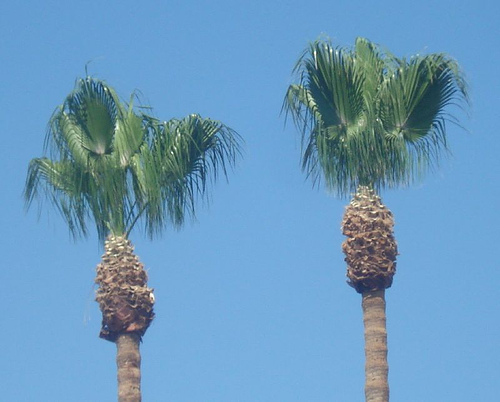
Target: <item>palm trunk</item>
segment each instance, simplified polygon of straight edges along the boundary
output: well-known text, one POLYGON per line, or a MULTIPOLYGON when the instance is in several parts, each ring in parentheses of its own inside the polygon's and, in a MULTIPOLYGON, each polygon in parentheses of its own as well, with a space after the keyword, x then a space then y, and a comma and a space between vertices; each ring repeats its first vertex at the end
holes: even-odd
POLYGON ((117 354, 116 358, 117 366, 118 390, 118 402, 141 402, 141 394, 140 385, 141 377, 140 366, 141 362, 140 349, 140 337, 136 334, 130 333, 128 334, 122 334, 118 336, 115 342, 117 347, 117 354))
POLYGON ((391 287, 396 268, 397 246, 393 231, 394 222, 392 214, 377 195, 374 190, 361 185, 346 210, 342 224, 343 232, 348 238, 343 242, 343 250, 346 256, 348 284, 362 295, 362 304, 364 321, 365 349, 366 362, 365 367, 365 397, 367 402, 387 402, 389 398, 386 319, 385 310, 385 289, 391 287))
POLYGON ((388 349, 387 344, 386 318, 385 307, 385 290, 377 290, 375 291, 367 291, 362 294, 362 303, 364 327, 365 345, 365 398, 367 402, 385 402, 389 401, 388 368, 387 353, 388 349))
POLYGON ((153 309, 154 303, 153 289, 147 287, 147 274, 142 264, 134 253, 133 246, 126 237, 109 235, 105 243, 105 253, 102 258, 102 262, 98 265, 96 283, 100 284, 95 294, 103 316, 100 337, 115 343, 117 347, 118 389, 118 402, 141 402, 140 382, 141 378, 140 366, 141 360, 139 347, 142 338, 154 317, 153 309))

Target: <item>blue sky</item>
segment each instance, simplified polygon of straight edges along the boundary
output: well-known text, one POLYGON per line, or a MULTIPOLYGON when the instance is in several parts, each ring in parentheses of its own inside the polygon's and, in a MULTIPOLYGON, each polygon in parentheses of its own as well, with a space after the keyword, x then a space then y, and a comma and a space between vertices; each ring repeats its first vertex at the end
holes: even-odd
POLYGON ((194 113, 221 120, 242 134, 246 142, 244 156, 228 179, 215 184, 209 205, 199 204, 197 220, 180 231, 167 230, 161 239, 150 242, 140 230, 131 234, 136 251, 149 270, 150 284, 156 291, 156 317, 142 344, 143 400, 148 401, 359 401, 363 399, 364 359, 360 296, 345 283, 345 266, 341 250, 340 220, 347 200, 336 199, 322 188, 314 190, 299 169, 300 138, 290 123, 285 128, 280 109, 294 63, 309 41, 327 33, 337 45, 350 46, 358 35, 366 37, 401 56, 430 52, 446 52, 458 60, 467 76, 473 104, 468 116, 454 109, 467 131, 449 124, 448 133, 453 155, 432 175, 412 188, 382 192, 384 202, 394 212, 400 255, 393 287, 386 291, 391 395, 393 401, 495 401, 500 393, 499 310, 500 267, 494 252, 498 249, 499 151, 498 126, 499 5, 492 1, 260 1, 49 1, 4 2, 0 7, 1 92, 0 112, 2 191, 0 214, 2 267, 0 271, 2 316, 0 375, 3 400, 11 402, 59 401, 114 401, 116 393, 115 346, 98 338, 100 313, 94 299, 93 276, 102 251, 94 233, 86 240, 73 243, 62 220, 50 207, 25 214, 21 195, 29 159, 41 155, 47 120, 85 71, 110 83, 125 100, 136 89, 162 120, 194 113))

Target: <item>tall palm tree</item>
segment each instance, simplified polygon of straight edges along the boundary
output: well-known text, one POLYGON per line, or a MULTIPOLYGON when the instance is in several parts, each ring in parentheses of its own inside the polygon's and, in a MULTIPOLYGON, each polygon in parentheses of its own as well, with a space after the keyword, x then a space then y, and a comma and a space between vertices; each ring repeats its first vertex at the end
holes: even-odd
POLYGON ((183 119, 163 122, 134 109, 132 94, 128 104, 122 102, 114 90, 103 81, 88 77, 77 81, 75 88, 56 110, 50 120, 45 143, 46 157, 32 159, 29 165, 24 194, 28 208, 35 198, 44 198, 59 211, 75 237, 88 235, 88 222, 94 222, 100 240, 104 242, 105 252, 97 269, 96 282, 99 286, 96 295, 103 317, 100 337, 117 344, 118 388, 119 401, 140 401, 140 359, 139 344, 154 316, 153 309, 154 301, 153 290, 147 286, 147 275, 129 240, 130 231, 140 223, 151 238, 159 234, 168 224, 180 228, 187 215, 194 215, 195 200, 204 195, 209 184, 221 174, 226 175, 227 166, 233 166, 240 152, 240 136, 222 123, 193 114, 183 119))
POLYGON ((293 71, 298 82, 289 86, 283 107, 287 117, 291 116, 302 137, 302 168, 315 184, 323 177, 327 187, 340 197, 355 191, 354 197, 346 209, 341 228, 347 237, 342 246, 347 264, 348 284, 362 295, 365 335, 365 395, 367 401, 387 401, 389 397, 385 303, 385 289, 391 286, 396 267, 397 245, 394 238, 392 213, 382 203, 377 193, 382 189, 409 185, 437 164, 442 152, 446 150, 446 122, 457 120, 445 111, 449 105, 468 100, 465 81, 456 62, 444 54, 415 55, 409 59, 397 58, 377 45, 364 38, 357 38, 353 49, 334 47, 329 39, 312 42, 299 59, 293 71))

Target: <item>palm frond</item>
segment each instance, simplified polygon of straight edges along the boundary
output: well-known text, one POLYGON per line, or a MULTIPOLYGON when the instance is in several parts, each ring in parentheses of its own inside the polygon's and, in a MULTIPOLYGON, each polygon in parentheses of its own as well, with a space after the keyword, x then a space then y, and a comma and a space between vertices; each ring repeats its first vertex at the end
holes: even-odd
POLYGON ((167 122, 160 122, 145 116, 152 141, 150 148, 142 150, 139 164, 142 166, 140 176, 137 182, 142 184, 135 190, 144 195, 135 197, 143 199, 148 233, 152 236, 169 222, 178 227, 184 222, 186 214, 194 217, 196 199, 205 196, 208 184, 214 182, 221 173, 227 177, 227 167, 233 166, 240 153, 241 138, 234 130, 217 121, 202 118, 198 115, 191 115, 181 120, 173 119, 167 122))
POLYGON ((142 136, 141 118, 136 118, 140 124, 133 124, 134 119, 132 114, 125 115, 126 110, 113 89, 101 81, 89 77, 77 81, 75 88, 56 110, 50 119, 44 148, 49 151, 50 158, 41 158, 33 159, 29 167, 25 190, 26 204, 28 208, 34 199, 43 197, 56 207, 67 223, 73 236, 77 237, 88 233, 86 222, 90 217, 94 220, 100 240, 110 232, 125 233, 125 215, 134 209, 134 201, 128 190, 126 159, 131 152, 131 148, 138 147, 137 137, 142 136))
POLYGON ((458 66, 456 62, 441 54, 430 54, 432 55, 414 57, 408 61, 402 60, 399 68, 392 76, 388 77, 383 88, 380 92, 380 106, 378 114, 384 128, 385 135, 393 141, 397 138, 402 137, 408 152, 412 156, 411 169, 420 177, 427 168, 437 165, 440 158, 440 153, 448 151, 446 135, 446 122, 454 119, 447 111, 448 106, 468 101, 467 89, 464 84, 463 78, 458 71, 458 66))
POLYGON ((129 165, 131 157, 140 151, 140 147, 147 139, 147 132, 143 126, 143 120, 141 116, 135 113, 131 106, 129 106, 129 110, 123 115, 121 119, 117 122, 113 140, 113 154, 120 165, 124 167, 129 165))
POLYGON ((412 58, 409 62, 395 57, 389 52, 364 38, 358 38, 353 49, 334 48, 329 40, 313 42, 302 54, 293 71, 298 82, 289 86, 284 101, 282 110, 286 117, 291 116, 302 137, 302 168, 316 185, 323 176, 327 187, 342 196, 347 195, 360 184, 378 188, 406 185, 421 176, 427 167, 439 159, 440 150, 446 149, 445 123, 454 118, 446 112, 449 105, 468 99, 466 84, 456 62, 440 54, 412 58))
POLYGON ((46 158, 35 158, 29 164, 24 193, 27 209, 36 197, 46 197, 51 204, 54 205, 68 225, 71 233, 75 238, 81 235, 87 235, 87 230, 86 219, 88 215, 88 206, 84 201, 84 196, 85 192, 84 185, 85 181, 81 173, 75 165, 68 161, 56 162, 46 158))
POLYGON ((169 222, 178 227, 183 224, 186 215, 194 216, 195 200, 205 196, 208 185, 216 180, 221 174, 227 177, 227 166, 233 166, 240 153, 241 139, 237 133, 220 122, 191 115, 182 120, 174 119, 167 122, 162 122, 134 109, 133 94, 128 105, 121 102, 113 89, 102 81, 88 77, 77 81, 75 89, 56 110, 50 120, 45 146, 49 151, 50 158, 34 158, 29 166, 25 189, 26 207, 30 206, 35 198, 46 198, 61 214, 75 237, 87 234, 87 220, 92 219, 96 226, 99 237, 103 241, 109 232, 119 235, 128 234, 139 220, 143 222, 149 236, 157 235, 169 222))
POLYGON ((49 123, 49 129, 46 140, 46 145, 52 144, 51 149, 57 155, 64 155, 63 151, 67 151, 66 155, 71 155, 71 150, 67 149, 67 135, 71 134, 73 128, 77 127, 79 131, 78 136, 79 146, 91 156, 96 157, 112 152, 112 143, 117 121, 119 120, 123 111, 120 101, 114 90, 102 81, 88 78, 77 80, 76 87, 66 98, 62 105, 55 111, 49 123))

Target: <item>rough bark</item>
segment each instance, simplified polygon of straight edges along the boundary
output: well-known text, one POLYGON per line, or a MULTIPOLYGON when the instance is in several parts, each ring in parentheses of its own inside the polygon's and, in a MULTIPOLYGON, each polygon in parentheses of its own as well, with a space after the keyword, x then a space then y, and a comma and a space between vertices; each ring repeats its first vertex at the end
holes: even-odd
POLYGON ((118 390, 118 402, 141 402, 141 392, 140 388, 141 376, 140 366, 141 362, 140 349, 140 336, 132 333, 118 335, 116 339, 117 354, 116 358, 117 366, 118 390))
POLYGON ((381 201, 380 197, 371 188, 361 186, 346 209, 342 223, 342 231, 347 237, 342 246, 347 264, 347 271, 348 283, 359 293, 364 293, 365 291, 385 289, 391 286, 396 269, 397 244, 394 237, 393 230, 394 222, 392 213, 381 201))
POLYGON ((96 299, 99 304, 103 317, 100 337, 114 342, 119 334, 134 333, 143 336, 154 317, 153 309, 154 303, 153 289, 147 286, 147 274, 142 264, 134 253, 133 246, 126 237, 116 236, 109 236, 105 243, 105 253, 102 257, 102 261, 97 268, 96 282, 99 286, 96 292, 96 299))
POLYGON ((365 397, 367 402, 389 402, 388 366, 387 357, 387 337, 386 324, 385 301, 385 290, 378 290, 376 291, 368 291, 362 294, 362 302, 365 342, 365 397))
POLYGON ((140 365, 141 360, 139 346, 142 338, 154 317, 153 309, 154 303, 153 289, 147 287, 147 274, 142 264, 134 253, 132 244, 125 236, 109 236, 105 243, 105 252, 102 257, 102 261, 97 267, 96 283, 100 286, 96 292, 96 299, 99 304, 103 317, 100 337, 116 343, 117 349, 118 389, 118 402, 136 402, 141 401, 140 382, 141 378, 140 365))
POLYGON ((346 209, 342 224, 342 232, 348 237, 342 245, 347 265, 348 284, 362 295, 362 303, 365 334, 365 396, 367 402, 385 402, 389 400, 386 320, 385 311, 385 289, 391 287, 396 269, 397 246, 393 231, 394 222, 392 213, 381 201, 380 197, 370 188, 361 186, 346 209))

